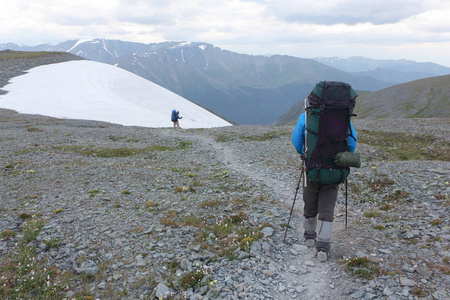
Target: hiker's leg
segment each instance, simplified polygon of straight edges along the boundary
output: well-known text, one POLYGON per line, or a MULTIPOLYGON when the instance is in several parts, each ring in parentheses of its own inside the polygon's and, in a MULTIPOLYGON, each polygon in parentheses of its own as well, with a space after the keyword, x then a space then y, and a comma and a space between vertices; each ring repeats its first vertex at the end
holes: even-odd
POLYGON ((316 217, 319 211, 319 194, 320 190, 318 186, 308 179, 308 180, 307 184, 303 187, 303 192, 304 210, 303 214, 306 219, 316 217))
POLYGON ((318 207, 319 220, 332 222, 334 219, 334 211, 337 199, 339 185, 321 185, 318 195, 318 204, 317 209, 318 207))
POLYGON ((316 246, 318 253, 318 257, 319 261, 326 261, 328 257, 328 253, 331 248, 332 232, 332 228, 334 217, 334 210, 337 198, 338 191, 339 185, 325 185, 321 187, 319 194, 319 198, 318 211, 319 211, 318 232, 316 246))
POLYGON ((303 189, 304 211, 304 215, 305 219, 303 223, 304 230, 304 236, 306 245, 310 247, 314 246, 317 235, 316 232, 317 221, 318 207, 318 198, 319 190, 317 186, 312 182, 308 180, 307 184, 303 189))

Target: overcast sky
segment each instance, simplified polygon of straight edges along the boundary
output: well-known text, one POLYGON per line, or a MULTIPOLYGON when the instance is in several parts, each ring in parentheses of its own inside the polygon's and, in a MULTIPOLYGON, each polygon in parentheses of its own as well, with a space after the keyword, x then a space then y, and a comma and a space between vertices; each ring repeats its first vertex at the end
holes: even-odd
POLYGON ((434 62, 450 67, 450 0, 444 0, 69 0, 0 0, 1 15, 0 20, 0 43, 12 42, 30 46, 44 43, 55 44, 70 39, 86 39, 101 38, 148 43, 171 41, 207 42, 228 50, 249 54, 284 54, 304 58, 337 56, 341 57, 362 56, 378 59, 410 59, 422 62, 434 62))

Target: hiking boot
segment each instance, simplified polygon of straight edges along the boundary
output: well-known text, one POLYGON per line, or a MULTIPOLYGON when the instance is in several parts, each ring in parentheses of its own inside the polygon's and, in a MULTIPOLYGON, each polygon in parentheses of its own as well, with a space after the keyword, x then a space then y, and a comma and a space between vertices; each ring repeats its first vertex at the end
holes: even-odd
POLYGON ((305 241, 305 245, 308 247, 313 247, 315 245, 316 241, 315 239, 306 239, 305 241))
POLYGON ((305 243, 307 247, 312 247, 315 245, 317 236, 316 231, 317 221, 317 217, 313 217, 315 218, 306 218, 303 223, 303 224, 305 230, 304 235, 305 243))
POLYGON ((328 252, 324 251, 318 251, 317 253, 317 257, 319 261, 319 262, 323 262, 327 261, 328 257, 328 252))

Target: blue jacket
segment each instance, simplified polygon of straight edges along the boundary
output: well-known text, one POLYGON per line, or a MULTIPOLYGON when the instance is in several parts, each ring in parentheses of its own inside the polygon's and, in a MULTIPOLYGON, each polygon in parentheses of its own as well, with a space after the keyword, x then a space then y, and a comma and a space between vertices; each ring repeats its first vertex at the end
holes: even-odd
MULTIPOLYGON (((305 130, 305 113, 304 113, 302 114, 301 114, 294 129, 292 137, 292 142, 294 146, 299 154, 304 154, 304 150, 305 130)), ((353 152, 355 152, 357 141, 357 134, 353 127, 352 123, 350 121, 350 126, 349 135, 351 131, 353 137, 356 139, 354 139, 350 137, 348 139, 348 151, 353 152)))

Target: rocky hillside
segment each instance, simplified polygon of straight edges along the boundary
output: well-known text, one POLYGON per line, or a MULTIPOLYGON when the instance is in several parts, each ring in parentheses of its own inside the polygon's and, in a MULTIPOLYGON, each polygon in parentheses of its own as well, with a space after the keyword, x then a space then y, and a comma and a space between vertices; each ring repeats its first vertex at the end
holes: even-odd
POLYGON ((0 110, 1 201, 0 206, 0 295, 7 299, 49 297, 53 299, 90 297, 104 299, 415 299, 447 299, 450 294, 449 267, 450 213, 449 182, 450 122, 442 119, 400 120, 355 120, 360 139, 359 148, 364 162, 361 168, 353 171, 349 181, 348 208, 342 190, 338 198, 331 257, 327 263, 318 263, 313 251, 302 244, 302 201, 298 198, 285 242, 284 235, 299 175, 299 158, 290 142, 292 126, 236 126, 203 130, 182 130, 129 127, 97 122, 54 119, 0 110), (344 228, 347 208, 349 228, 344 228))
POLYGON ((360 118, 444 118, 449 116, 450 112, 450 75, 441 76, 423 79, 390 87, 379 91, 365 94, 358 97, 355 111, 360 118))
MULTIPOLYGON (((450 113, 450 75, 441 76, 423 79, 397 85, 374 92, 361 91, 357 91, 358 96, 356 100, 355 112, 358 119, 363 119, 368 118, 372 119, 391 118, 447 118, 450 113)), ((283 115, 275 124, 279 125, 294 124, 302 112, 304 112, 304 102, 300 101, 283 115)))

